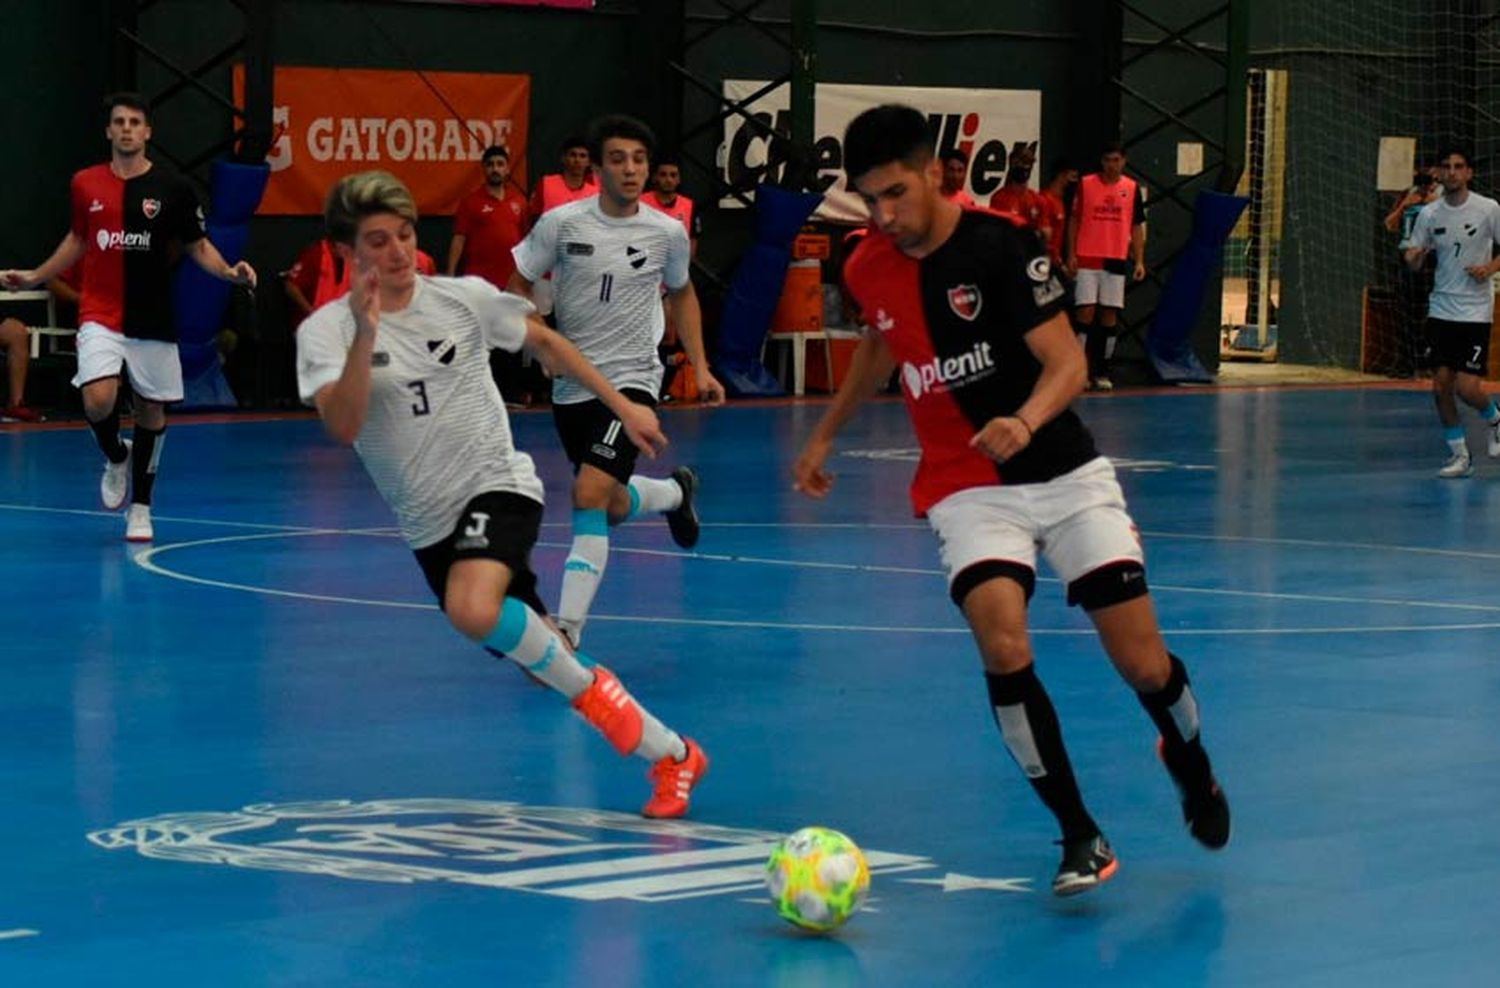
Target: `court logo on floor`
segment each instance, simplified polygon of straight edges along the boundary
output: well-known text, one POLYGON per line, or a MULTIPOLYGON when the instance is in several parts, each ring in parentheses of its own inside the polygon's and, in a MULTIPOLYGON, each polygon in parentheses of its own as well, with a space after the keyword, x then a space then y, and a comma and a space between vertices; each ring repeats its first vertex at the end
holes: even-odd
MULTIPOLYGON (((252 805, 234 812, 182 812, 129 821, 87 835, 92 843, 108 850, 134 849, 146 858, 325 875, 347 879, 401 883, 442 882, 532 892, 584 900, 622 899, 651 902, 756 891, 762 887, 764 863, 781 834, 682 821, 657 821, 606 811, 463 799, 396 799, 359 802, 342 800, 252 805)), ((873 874, 931 870, 936 863, 921 855, 866 851, 873 874)))

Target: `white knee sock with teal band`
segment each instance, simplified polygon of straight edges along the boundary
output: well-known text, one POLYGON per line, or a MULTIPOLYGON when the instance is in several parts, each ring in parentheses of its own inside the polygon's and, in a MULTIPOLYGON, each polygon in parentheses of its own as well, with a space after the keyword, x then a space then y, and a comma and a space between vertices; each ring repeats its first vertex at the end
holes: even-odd
POLYGON ((630 519, 639 515, 672 511, 682 504, 682 488, 676 481, 669 478, 663 479, 635 475, 630 478, 627 487, 630 498, 630 519))
POLYGON ((482 643, 520 665, 534 676, 571 700, 593 684, 593 675, 569 650, 543 618, 518 599, 506 597, 496 626, 482 643))
POLYGON ((573 514, 573 542, 566 561, 558 610, 558 624, 569 635, 576 647, 607 564, 609 552, 608 521, 606 512, 601 509, 576 509, 573 514))
POLYGON ((1461 425, 1444 426, 1444 437, 1453 454, 1465 454, 1468 450, 1464 430, 1461 425))
MULTIPOLYGON (((593 664, 581 653, 572 653, 544 619, 525 604, 514 598, 505 598, 496 626, 482 644, 520 665, 538 679, 572 700, 593 684, 594 676, 588 667, 593 664)), ((643 738, 633 754, 652 762, 668 756, 680 760, 687 755, 683 740, 642 706, 643 738)))
POLYGON ((1491 399, 1485 409, 1480 413, 1486 424, 1495 425, 1500 418, 1500 408, 1494 399, 1491 399))

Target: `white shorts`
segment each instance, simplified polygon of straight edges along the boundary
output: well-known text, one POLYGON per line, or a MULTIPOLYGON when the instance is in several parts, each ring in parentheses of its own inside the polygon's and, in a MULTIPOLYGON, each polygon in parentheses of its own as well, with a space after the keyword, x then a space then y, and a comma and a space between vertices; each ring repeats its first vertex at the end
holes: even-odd
POLYGON ((143 399, 160 402, 178 402, 184 398, 182 370, 176 343, 127 337, 94 322, 85 322, 76 336, 78 370, 71 384, 79 388, 94 381, 120 375, 122 366, 126 368, 132 389, 143 399))
POLYGON ((1099 305, 1111 308, 1124 309, 1126 279, 1123 274, 1111 273, 1101 269, 1080 269, 1076 272, 1074 300, 1075 305, 1099 305))
POLYGON ((974 487, 950 495, 928 510, 928 521, 940 540, 940 553, 952 592, 956 578, 980 564, 996 564, 1001 573, 1021 568, 1035 577, 1037 548, 1069 589, 1069 603, 1076 603, 1074 582, 1098 570, 1120 568, 1140 574, 1121 578, 1139 581, 1139 592, 1125 594, 1120 600, 1144 593, 1144 556, 1137 529, 1128 513, 1112 462, 1102 455, 1067 474, 1044 483, 974 487))

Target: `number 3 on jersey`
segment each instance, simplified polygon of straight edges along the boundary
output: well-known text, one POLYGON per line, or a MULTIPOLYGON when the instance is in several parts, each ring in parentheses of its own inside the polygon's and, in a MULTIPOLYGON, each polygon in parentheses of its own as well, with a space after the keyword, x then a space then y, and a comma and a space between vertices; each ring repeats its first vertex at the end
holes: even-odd
POLYGON ((411 405, 413 416, 423 416, 429 414, 430 406, 426 388, 425 381, 420 380, 408 382, 407 386, 418 400, 411 405))

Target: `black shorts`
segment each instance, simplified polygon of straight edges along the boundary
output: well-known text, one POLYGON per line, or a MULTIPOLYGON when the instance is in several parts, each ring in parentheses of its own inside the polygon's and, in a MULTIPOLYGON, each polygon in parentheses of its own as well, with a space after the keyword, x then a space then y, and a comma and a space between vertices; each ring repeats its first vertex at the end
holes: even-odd
MULTIPOLYGON (((626 483, 634 472, 638 450, 625 432, 619 420, 601 400, 593 399, 580 403, 553 405, 554 422, 566 454, 576 473, 583 464, 592 465, 622 483, 626 483)), ((657 405, 655 397, 643 390, 623 387, 621 393, 633 403, 653 408, 657 405)))
POLYGON ((535 500, 513 492, 491 491, 473 498, 465 507, 452 533, 441 541, 413 551, 430 588, 443 606, 448 574, 454 562, 467 559, 491 559, 505 564, 513 573, 505 596, 521 600, 542 616, 548 613, 536 590, 536 577, 530 566, 530 553, 538 538, 544 507, 535 500))
POLYGON ((1491 325, 1486 322, 1462 322, 1429 317, 1426 322, 1431 366, 1447 368, 1484 377, 1487 369, 1491 325))

